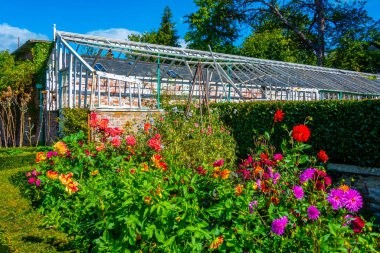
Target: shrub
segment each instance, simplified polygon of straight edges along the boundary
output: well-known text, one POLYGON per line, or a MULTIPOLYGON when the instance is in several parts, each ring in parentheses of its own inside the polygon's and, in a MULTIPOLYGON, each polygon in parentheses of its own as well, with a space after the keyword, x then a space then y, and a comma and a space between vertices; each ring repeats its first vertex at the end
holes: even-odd
POLYGON ((86 137, 87 135, 89 130, 88 125, 88 120, 89 110, 85 108, 66 108, 62 109, 62 117, 60 121, 61 131, 62 136, 66 136, 77 133, 78 132, 82 130, 86 137))
MULTIPOLYGON (((333 252, 342 251, 349 252, 376 251, 379 247, 379 233, 372 231, 372 223, 364 220, 357 212, 363 203, 359 192, 344 185, 333 186, 323 166, 328 154, 318 156, 324 162, 303 153, 312 147, 308 144, 308 121, 302 126, 291 129, 281 143, 281 150, 274 150, 272 142, 282 122, 276 122, 270 132, 256 137, 254 149, 250 156, 235 169, 225 166, 223 158, 194 169, 184 166, 178 166, 178 157, 170 155, 171 145, 163 143, 164 139, 156 128, 145 125, 138 139, 131 135, 125 136, 119 128, 109 128, 107 119, 100 119, 92 113, 90 123, 96 134, 95 142, 86 144, 82 133, 66 137, 52 147, 51 151, 39 155, 37 169, 26 175, 31 190, 35 190, 42 201, 39 209, 45 217, 44 224, 64 230, 74 237, 77 246, 84 251, 98 252, 141 251, 188 252, 200 251, 245 252, 253 251, 270 252, 333 252)), ((269 117, 273 119, 273 112, 269 117)))

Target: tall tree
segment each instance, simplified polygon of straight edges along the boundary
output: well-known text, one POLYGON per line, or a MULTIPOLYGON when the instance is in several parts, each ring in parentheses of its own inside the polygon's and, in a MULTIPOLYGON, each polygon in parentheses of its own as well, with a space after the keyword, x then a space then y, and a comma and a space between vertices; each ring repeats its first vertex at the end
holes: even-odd
POLYGON ((172 20, 172 13, 169 7, 167 5, 164 10, 164 11, 161 22, 160 27, 157 32, 157 40, 158 44, 166 45, 170 46, 179 47, 179 37, 175 28, 175 24, 172 20))
POLYGON ((185 36, 185 40, 188 44, 189 48, 209 51, 208 45, 211 45, 212 50, 220 52, 228 52, 230 53, 234 51, 234 46, 233 44, 239 36, 239 30, 238 23, 241 19, 242 15, 237 12, 233 0, 194 0, 194 3, 199 7, 197 11, 186 16, 187 20, 186 21, 189 25, 189 30, 185 36))
POLYGON ((156 31, 154 30, 150 32, 146 32, 141 34, 133 34, 128 36, 128 39, 132 41, 164 45, 170 46, 179 47, 179 37, 175 28, 175 24, 172 20, 172 13, 169 7, 167 5, 164 10, 159 29, 156 31))
POLYGON ((339 44, 340 38, 349 32, 355 31, 356 36, 361 36, 367 33, 371 30, 375 29, 377 22, 370 18, 364 8, 366 1, 359 1, 305 0, 290 0, 286 1, 272 0, 236 0, 235 3, 240 12, 245 14, 245 16, 254 29, 259 27, 266 23, 265 20, 272 20, 277 24, 279 28, 285 29, 293 34, 293 37, 296 38, 314 52, 317 58, 317 65, 322 66, 325 56, 326 50, 334 49, 339 44))

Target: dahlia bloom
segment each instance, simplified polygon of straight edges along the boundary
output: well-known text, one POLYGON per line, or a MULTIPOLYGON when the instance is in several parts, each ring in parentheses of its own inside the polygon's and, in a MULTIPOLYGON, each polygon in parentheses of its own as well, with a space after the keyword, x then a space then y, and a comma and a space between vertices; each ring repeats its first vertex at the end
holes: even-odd
POLYGON ((49 159, 53 157, 54 156, 58 156, 58 153, 55 151, 48 151, 46 155, 47 158, 49 159))
POLYGON ((283 216, 282 218, 276 219, 272 222, 271 227, 271 231, 276 234, 278 235, 282 235, 284 233, 286 225, 287 225, 288 221, 288 220, 287 216, 283 216))
POLYGON ((120 139, 120 138, 115 137, 115 138, 112 139, 111 143, 113 146, 117 148, 118 146, 119 148, 122 143, 120 139))
POLYGON ((58 173, 57 171, 49 170, 48 170, 46 174, 48 178, 52 179, 53 180, 57 179, 58 177, 58 173))
POLYGON ((304 196, 304 192, 302 187, 300 186, 293 186, 292 190, 294 195, 297 199, 302 199, 304 196))
POLYGON ((148 140, 148 142, 149 147, 150 147, 156 151, 157 152, 161 151, 161 145, 160 140, 154 137, 148 140))
POLYGON ((214 239, 209 247, 211 249, 215 249, 219 248, 219 247, 223 242, 223 238, 224 237, 220 236, 214 239))
POLYGON ((293 127, 292 135, 293 139, 297 141, 298 142, 304 142, 308 141, 309 138, 311 133, 310 132, 309 128, 305 125, 303 124, 298 125, 293 127))
POLYGON ((129 135, 125 137, 127 146, 132 146, 136 145, 136 140, 134 136, 130 135, 129 135))
POLYGON ((224 161, 225 160, 222 159, 218 160, 213 163, 213 167, 222 167, 224 165, 224 161))
POLYGON ((285 114, 282 110, 279 109, 275 112, 274 117, 274 122, 280 122, 282 121, 285 114))
POLYGON ((276 154, 275 153, 273 157, 274 161, 281 161, 283 159, 283 155, 279 153, 276 154))
POLYGON ((240 196, 242 194, 243 190, 243 185, 239 184, 235 187, 235 194, 236 196, 240 196))
POLYGON ((105 118, 103 120, 102 118, 98 124, 99 131, 100 130, 105 131, 107 128, 109 123, 109 119, 105 118))
POLYGON ((324 150, 320 150, 317 155, 317 158, 324 163, 325 163, 327 162, 329 158, 324 150))
POLYGON ((53 147, 55 151, 57 151, 59 155, 65 155, 68 150, 66 144, 64 142, 60 141, 56 143, 55 143, 53 147))
POLYGON ((363 205, 363 201, 362 197, 358 191, 353 189, 350 189, 344 193, 343 199, 344 207, 348 210, 352 212, 357 212, 363 205))
POLYGON ((312 179, 314 176, 316 169, 312 168, 309 168, 302 172, 302 174, 300 176, 300 183, 302 184, 310 179, 312 179))
POLYGON ((151 125, 149 123, 145 123, 144 126, 144 130, 146 134, 148 134, 150 129, 151 129, 151 125))
POLYGON ((46 160, 46 156, 45 156, 44 152, 37 152, 36 157, 36 163, 38 163, 42 161, 45 161, 46 160))
POLYGON ((319 218, 320 212, 315 206, 310 206, 307 210, 308 215, 309 219, 313 220, 317 220, 319 218))
POLYGON ((221 178, 224 179, 228 179, 230 175, 231 171, 227 169, 224 169, 221 173, 221 178))
POLYGON ((351 226, 354 232, 356 233, 360 233, 365 225, 365 221, 359 217, 355 217, 351 222, 351 226))
POLYGON ((332 205, 333 209, 336 210, 344 206, 344 202, 343 198, 345 194, 344 194, 343 190, 337 189, 332 189, 329 194, 327 198, 328 202, 332 205))

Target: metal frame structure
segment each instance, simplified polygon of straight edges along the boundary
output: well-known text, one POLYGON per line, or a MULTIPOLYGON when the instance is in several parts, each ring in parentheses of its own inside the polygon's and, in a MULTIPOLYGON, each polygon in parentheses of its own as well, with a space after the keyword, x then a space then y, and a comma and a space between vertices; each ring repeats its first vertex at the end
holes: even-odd
POLYGON ((108 109, 117 108, 133 109, 160 108, 160 101, 164 95, 172 99, 186 99, 191 87, 197 96, 201 91, 200 85, 192 82, 196 70, 200 63, 208 91, 209 101, 213 102, 224 101, 283 100, 355 99, 368 98, 380 98, 380 76, 357 72, 275 61, 217 53, 202 51, 135 42, 57 31, 54 26, 54 36, 55 46, 49 60, 47 72, 48 110, 55 110, 67 107, 87 107, 91 109, 100 108, 108 109))

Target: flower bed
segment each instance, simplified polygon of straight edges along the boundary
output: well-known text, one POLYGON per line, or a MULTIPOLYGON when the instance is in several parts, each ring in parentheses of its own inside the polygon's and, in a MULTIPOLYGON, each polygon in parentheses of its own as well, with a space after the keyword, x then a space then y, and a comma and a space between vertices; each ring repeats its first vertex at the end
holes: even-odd
MULTIPOLYGON (((108 127, 108 119, 101 119, 95 114, 91 114, 91 125, 94 134, 92 142, 86 143, 83 133, 70 136, 55 144, 50 152, 37 154, 36 169, 26 174, 31 190, 40 202, 39 209, 45 216, 45 224, 62 230, 73 236, 78 247, 86 251, 117 252, 124 250, 191 252, 195 251, 252 252, 332 252, 339 251, 352 252, 375 251, 379 249, 379 234, 373 230, 372 223, 363 219, 358 212, 364 203, 359 192, 344 185, 333 185, 324 168, 324 163, 330 158, 322 149, 317 156, 304 155, 304 151, 311 148, 307 143, 311 134, 306 121, 293 127, 277 151, 271 144, 271 139, 281 125, 284 130, 283 120, 287 116, 281 111, 277 111, 273 119, 272 131, 256 138, 253 152, 237 166, 232 165, 235 159, 220 156, 220 152, 212 153, 214 148, 207 150, 202 140, 206 140, 210 146, 223 144, 222 139, 228 136, 228 129, 213 126, 203 118, 182 118, 183 122, 177 126, 180 116, 176 113, 146 123, 137 136, 117 128, 108 127), (178 144, 197 145, 209 152, 197 161, 188 160, 185 153, 175 149, 184 148, 178 144), (185 125, 198 132, 194 143, 191 131, 185 125)), ((196 147, 190 147, 189 156, 196 154, 196 147)), ((220 148, 221 152, 228 154, 228 150, 220 148)))

